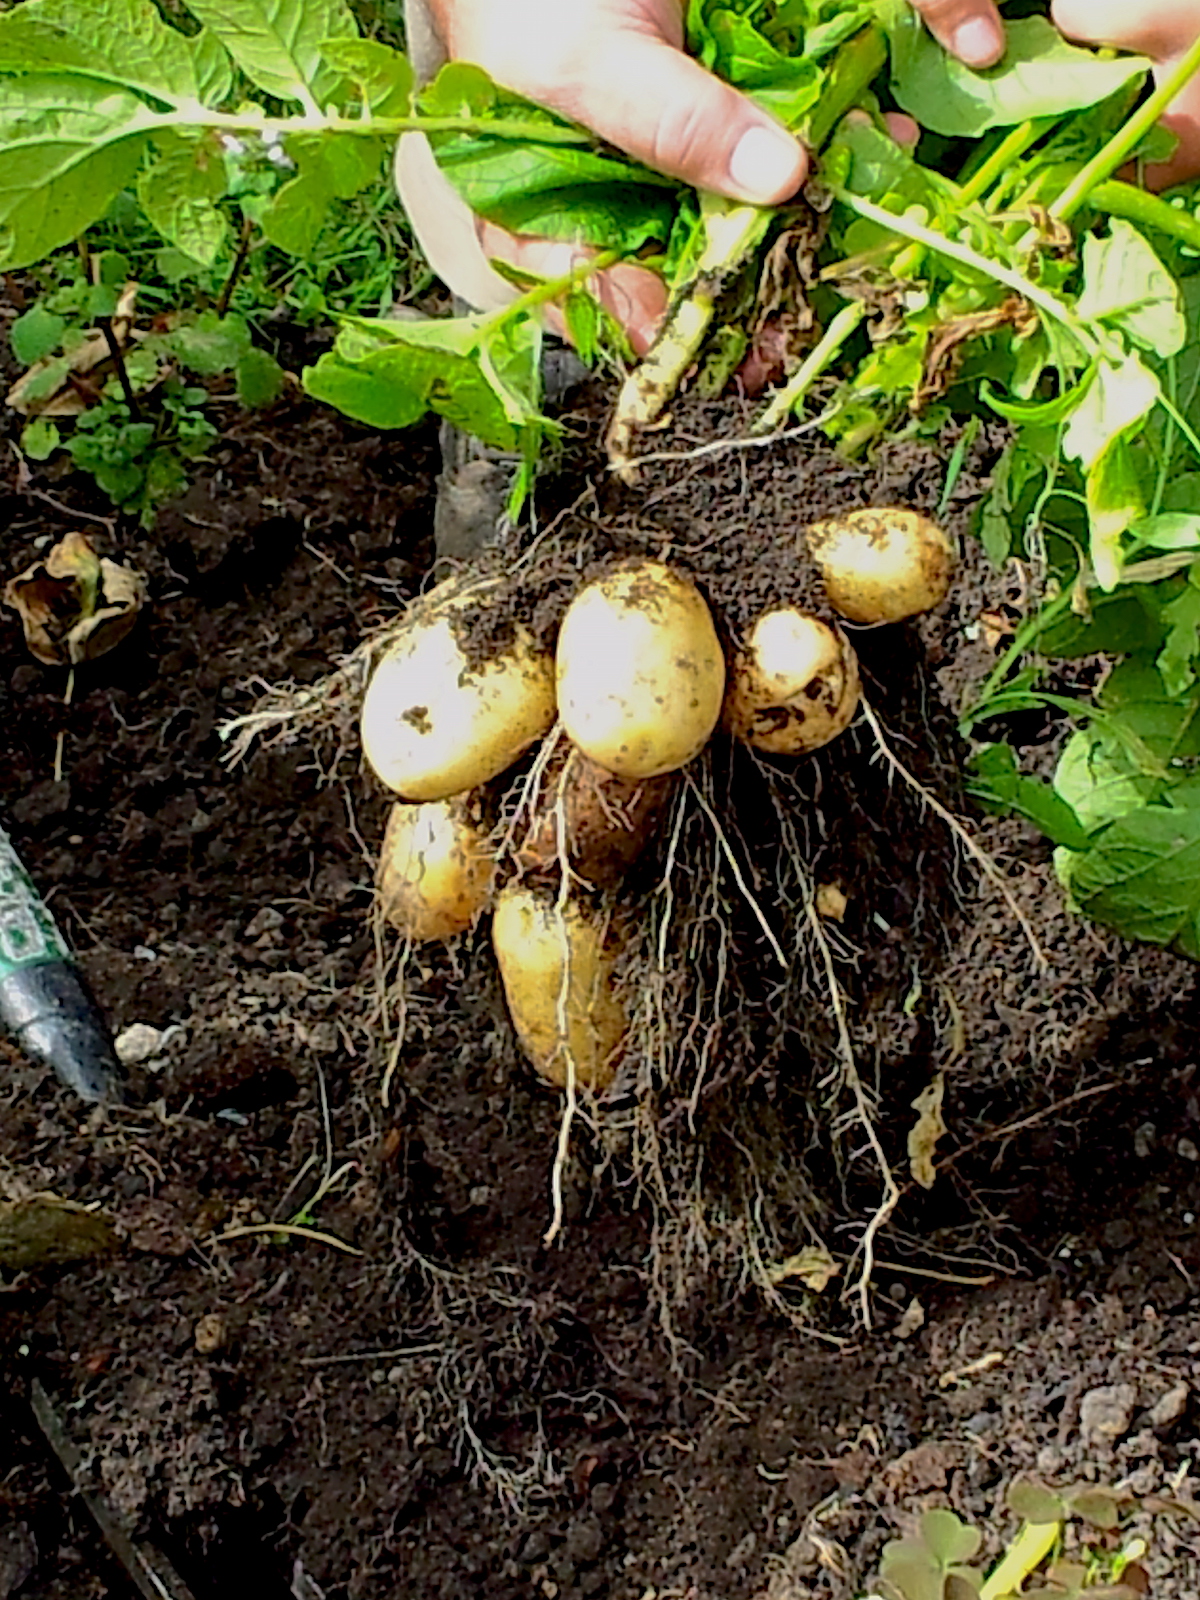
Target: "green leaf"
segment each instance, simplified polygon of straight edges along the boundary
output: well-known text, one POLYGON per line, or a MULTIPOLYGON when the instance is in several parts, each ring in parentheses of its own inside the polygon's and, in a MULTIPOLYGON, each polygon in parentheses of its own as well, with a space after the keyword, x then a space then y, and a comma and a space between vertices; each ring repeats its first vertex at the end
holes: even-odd
POLYGON ((1114 439, 1145 418, 1155 405, 1160 392, 1159 381, 1138 355, 1129 354, 1120 363, 1105 358, 1096 363, 1081 398, 1069 415, 1063 435, 1063 452, 1087 468, 1097 461, 1114 439))
POLYGON ((1089 832, 1071 805, 1046 781, 1021 774, 1014 752, 1008 744, 993 744, 981 748, 972 758, 969 791, 982 805, 1000 815, 1015 814, 1030 822, 1055 843, 1077 849, 1085 848, 1089 841, 1089 832))
POLYGON ((151 114, 142 102, 127 93, 81 79, 37 73, 0 81, 0 272, 32 265, 71 241, 102 216, 116 195, 134 179, 148 143, 151 114))
POLYGON ((1009 1509, 1025 1522, 1033 1524, 1045 1524, 1065 1521, 1066 1511, 1062 1497, 1032 1481, 1018 1479, 1010 1485, 1006 1497, 1009 1509))
MULTIPOLYGON (((693 29, 693 41, 700 46, 695 52, 702 65, 754 99, 786 125, 795 128, 818 101, 825 79, 823 71, 808 54, 780 49, 748 17, 727 6, 711 5, 699 8, 705 12, 702 38, 699 29, 693 29)), ((845 36, 855 31, 852 25, 845 36)))
POLYGON ((278 191, 262 215, 261 226, 269 241, 290 254, 306 258, 313 256, 331 205, 338 199, 349 199, 379 178, 386 148, 382 141, 347 134, 338 136, 296 135, 287 138, 287 151, 297 163, 298 174, 278 191))
POLYGON ((1180 551, 1200 548, 1200 514, 1193 512, 1166 512, 1139 520, 1130 530, 1131 538, 1137 548, 1149 547, 1165 551, 1180 551))
POLYGON ((998 66, 979 72, 962 64, 933 39, 916 13, 902 0, 892 0, 883 13, 892 48, 892 89, 899 105, 927 129, 950 137, 977 137, 991 127, 1015 125, 1026 120, 1062 114, 1094 106, 1149 72, 1151 63, 1143 57, 1129 56, 1106 60, 1091 51, 1068 44, 1050 22, 1040 16, 1008 21, 1006 54, 998 66))
POLYGON ((402 117, 410 114, 414 85, 413 69, 407 57, 379 41, 364 39, 336 39, 321 44, 321 55, 332 70, 358 87, 371 114, 380 117, 402 117))
POLYGON ((1190 777, 1173 788, 1163 803, 1142 806, 1111 823, 1086 853, 1060 852, 1055 861, 1075 906, 1085 914, 1116 929, 1125 936, 1158 945, 1172 945, 1191 959, 1200 959, 1200 778, 1190 777))
POLYGON ((1127 222, 1114 217, 1105 236, 1087 235, 1082 244, 1084 287, 1075 310, 1085 322, 1100 322, 1119 329, 1135 344, 1165 359, 1181 351, 1188 332, 1178 285, 1140 231, 1127 222))
POLYGON ((477 67, 453 62, 422 92, 418 103, 424 115, 470 117, 485 124, 475 132, 434 134, 430 137, 441 169, 472 211, 511 231, 635 252, 648 242, 666 243, 678 209, 679 186, 675 181, 612 154, 603 154, 584 145, 564 145, 490 137, 485 123, 503 117, 561 130, 573 125, 498 86, 477 67))
POLYGON ((1200 562, 1190 569, 1187 582, 1181 593, 1163 607, 1162 615, 1168 629, 1167 638, 1156 662, 1167 692, 1174 697, 1183 696, 1196 683, 1196 660, 1200 647, 1200 562))
POLYGON ((36 461, 43 461, 49 458, 59 446, 61 442, 59 431, 55 423, 49 418, 36 418, 25 426, 20 436, 20 448, 27 457, 36 461))
POLYGON ((1146 510, 1140 464, 1131 447, 1134 430, 1130 429, 1115 435, 1088 469, 1086 477, 1086 500, 1089 518, 1091 560, 1098 581, 1105 590, 1112 591, 1120 580, 1123 567, 1123 536, 1130 526, 1145 515, 1146 510))
POLYGON ((278 362, 266 352, 257 348, 251 348, 239 359, 236 370, 236 387, 239 400, 249 409, 258 409, 270 405, 279 397, 284 385, 284 373, 278 362))
POLYGON ((940 1563, 935 1561, 922 1541, 915 1540, 892 1541, 884 1547, 880 1568, 881 1577, 898 1591, 907 1600, 942 1600, 944 1588, 944 1575, 940 1563))
POLYGON ((493 316, 401 322, 355 321, 342 330, 335 349, 302 374, 305 390, 370 426, 388 429, 410 426, 431 409, 495 447, 509 452, 524 448, 527 429, 540 430, 540 331, 531 318, 497 319, 493 316))
POLYGON ((150 222, 171 244, 202 265, 213 266, 227 237, 227 222, 215 203, 226 193, 227 177, 222 147, 214 134, 207 130, 193 137, 166 133, 156 136, 157 160, 141 172, 138 181, 138 199, 150 222))
POLYGON ((188 0, 189 10, 219 38, 248 79, 260 89, 280 99, 295 101, 312 108, 334 97, 340 86, 338 77, 324 63, 321 47, 328 41, 341 38, 356 39, 359 31, 345 0, 188 0))
POLYGON ((14 357, 23 366, 28 366, 48 356, 59 347, 67 325, 66 320, 39 303, 30 308, 13 322, 10 329, 10 342, 14 357))
POLYGON ((921 1529, 924 1542, 934 1558, 947 1568, 969 1562, 978 1552, 982 1543, 982 1536, 979 1530, 966 1524, 952 1511, 939 1508, 925 1512, 921 1520, 921 1529))
POLYGON ((168 343, 184 368, 201 376, 213 376, 236 368, 251 346, 249 330, 243 318, 231 315, 221 318, 214 312, 206 312, 172 330, 168 343))
POLYGON ((151 0, 26 0, 17 8, 0 15, 0 72, 43 70, 78 75, 130 88, 168 104, 200 97, 202 85, 211 90, 212 65, 204 49, 167 24, 151 0))

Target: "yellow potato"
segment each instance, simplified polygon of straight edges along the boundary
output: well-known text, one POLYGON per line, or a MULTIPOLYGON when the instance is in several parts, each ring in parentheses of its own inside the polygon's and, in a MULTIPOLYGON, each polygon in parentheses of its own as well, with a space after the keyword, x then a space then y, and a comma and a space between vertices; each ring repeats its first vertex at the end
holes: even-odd
POLYGON ((444 940, 468 929, 489 902, 496 863, 481 833, 468 817, 460 799, 414 805, 394 804, 388 817, 377 876, 377 886, 383 915, 406 937, 415 941, 444 940))
POLYGON ((725 683, 725 661, 707 604, 689 579, 656 561, 636 561, 591 581, 575 596, 562 622, 557 647, 558 710, 565 729, 575 745, 600 766, 624 779, 647 779, 680 768, 703 750, 719 718, 725 683))
POLYGON ((808 549, 822 575, 828 601, 844 618, 866 624, 893 622, 933 609, 946 597, 953 574, 956 552, 947 534, 929 518, 913 510, 901 508, 865 508, 813 523, 805 530, 808 549))
POLYGON ((605 925, 572 901, 560 910, 555 898, 512 884, 497 895, 493 920, 493 942, 509 1012, 520 1044, 540 1076, 558 1087, 566 1085, 569 1061, 573 1061, 577 1085, 600 1091, 613 1079, 629 1021, 615 989, 613 956, 606 948, 605 925))
POLYGON ((861 690, 856 655, 840 631, 819 619, 786 606, 764 613, 754 624, 731 669, 723 719, 728 732, 754 747, 772 753, 795 755, 815 750, 842 733, 855 715, 861 690))
POLYGON ((455 619, 477 596, 459 591, 416 610, 375 670, 364 700, 361 722, 363 749, 369 763, 384 784, 409 801, 437 800, 472 789, 504 771, 553 724, 555 713, 553 670, 550 658, 522 631, 504 654, 475 666, 467 660, 456 637, 455 619))

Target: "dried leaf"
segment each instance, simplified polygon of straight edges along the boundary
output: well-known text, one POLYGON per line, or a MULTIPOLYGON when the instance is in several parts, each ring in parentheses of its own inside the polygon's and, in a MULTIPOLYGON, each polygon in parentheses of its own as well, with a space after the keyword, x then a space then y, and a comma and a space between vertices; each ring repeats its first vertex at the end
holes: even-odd
POLYGON ((47 556, 7 583, 0 598, 20 615, 28 648, 36 659, 48 665, 72 665, 104 655, 129 633, 145 600, 146 580, 136 569, 122 567, 98 556, 84 534, 71 533, 56 545, 47 556))
POLYGON ((947 1130, 942 1113, 944 1093, 944 1075, 939 1073, 912 1104, 918 1115, 918 1120, 909 1134, 907 1144, 911 1172, 915 1182, 927 1190, 932 1188, 936 1180, 935 1147, 947 1130))
POLYGON ((48 1193, 13 1202, 0 1202, 0 1267, 18 1271, 82 1260, 112 1250, 116 1244, 116 1234, 108 1217, 48 1193))
POLYGON ((796 1255, 770 1267, 767 1272, 770 1282, 775 1285, 797 1280, 816 1293, 821 1293, 840 1272, 840 1265, 823 1246, 807 1247, 796 1255))

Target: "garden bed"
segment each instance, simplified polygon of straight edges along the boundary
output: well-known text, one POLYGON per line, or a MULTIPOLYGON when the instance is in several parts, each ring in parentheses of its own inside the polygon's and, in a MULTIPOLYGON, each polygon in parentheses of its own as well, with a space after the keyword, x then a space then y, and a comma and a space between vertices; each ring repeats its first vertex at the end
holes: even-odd
MULTIPOLYGON (((227 413, 221 439, 186 496, 147 534, 113 524, 73 478, 4 476, 5 568, 19 571, 46 539, 80 526, 149 575, 152 600, 131 640, 79 678, 74 695, 26 656, 12 614, 0 614, 0 766, 6 815, 115 1025, 171 1030, 127 1108, 88 1112, 1 1045, 0 1193, 52 1192, 111 1212, 124 1241, 113 1258, 18 1278, 0 1297, 7 1472, 0 1484, 0 1595, 127 1595, 117 1567, 87 1553, 88 1522, 55 1471, 28 1408, 36 1382, 68 1420, 82 1481, 167 1551, 199 1600, 253 1577, 263 1595, 380 1596, 844 1597, 867 1591, 882 1546, 927 1505, 946 1504, 985 1527, 990 1554, 1013 1528, 1002 1494, 1015 1473, 1186 1494, 1196 1435, 1197 1304, 1200 1116, 1194 967, 1081 922, 1065 910, 1045 841, 1022 825, 974 816, 957 791, 954 716, 996 659, 998 621, 1020 614, 1019 577, 968 559, 945 608, 921 623, 862 637, 869 695, 907 770, 959 816, 996 862, 1003 892, 885 758, 864 725, 811 764, 804 835, 813 874, 843 886, 849 910, 833 944, 861 1075, 903 1196, 878 1238, 864 1330, 856 1255, 880 1182, 861 1125, 820 1134, 837 1047, 822 994, 768 1062, 721 1052, 690 1137, 704 1149, 688 1204, 706 1223, 672 1254, 663 1219, 604 1141, 578 1143, 561 1240, 547 1250, 548 1182, 561 1107, 519 1058, 482 940, 409 974, 409 1033, 386 1106, 369 865, 386 799, 350 756, 329 781, 304 741, 223 766, 219 725, 256 705, 264 682, 313 683, 427 580, 436 446, 429 431, 378 437, 291 397, 264 414, 227 413), (784 1276, 772 1301, 751 1271, 755 1188, 784 1221, 808 1219, 846 1273, 817 1295, 784 1276), (946 1073, 946 1135, 931 1192, 908 1181, 905 1146, 913 1100, 937 1070, 946 1073), (297 1216, 324 1176, 335 1180, 305 1224, 356 1252, 307 1236, 221 1234, 297 1216), (1016 902, 1048 959, 1040 969, 1010 902, 1016 902), (746 1154, 735 1113, 753 1119, 759 1143, 746 1154)), ((562 480, 544 491, 564 544, 635 525, 679 556, 880 488, 863 468, 834 477, 807 439, 658 465, 636 491, 616 489, 587 447, 597 430, 582 415, 562 480)), ((1172 1596, 1200 1588, 1200 1544, 1186 1521, 1159 1517, 1148 1565, 1172 1596)), ((949 441, 889 460, 887 497, 932 508, 944 484, 949 441)), ((660 447, 678 455, 740 431, 738 405, 690 412, 660 447)), ((975 445, 949 507, 963 533, 994 456, 975 445)), ((1039 713, 1021 731, 1031 766, 1054 749, 1059 731, 1039 713)), ((683 1090, 668 1137, 682 1149, 683 1090)))

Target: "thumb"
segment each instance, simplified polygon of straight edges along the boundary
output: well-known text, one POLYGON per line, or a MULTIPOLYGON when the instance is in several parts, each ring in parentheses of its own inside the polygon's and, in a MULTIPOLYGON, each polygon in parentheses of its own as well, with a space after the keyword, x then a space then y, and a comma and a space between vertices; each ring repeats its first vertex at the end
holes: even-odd
POLYGON ((807 157, 798 141, 764 111, 656 34, 619 30, 597 43, 586 73, 577 79, 570 94, 556 96, 559 108, 641 162, 692 185, 758 205, 778 204, 794 194, 807 174, 807 157))

